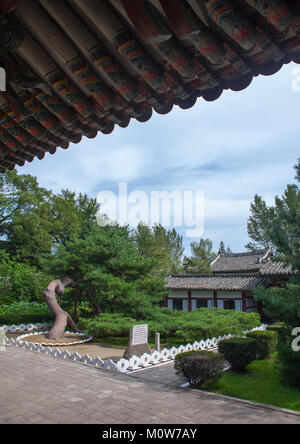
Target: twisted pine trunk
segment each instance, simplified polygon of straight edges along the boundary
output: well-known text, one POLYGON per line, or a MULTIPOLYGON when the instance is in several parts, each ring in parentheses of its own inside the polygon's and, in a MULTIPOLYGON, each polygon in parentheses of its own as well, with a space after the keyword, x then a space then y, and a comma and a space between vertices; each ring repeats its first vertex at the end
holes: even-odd
POLYGON ((66 287, 74 283, 72 279, 68 278, 64 278, 61 280, 55 280, 50 283, 47 288, 43 293, 48 306, 51 311, 55 317, 55 321, 54 325, 49 334, 49 339, 59 340, 63 338, 67 324, 76 332, 80 331, 70 315, 67 312, 63 311, 57 302, 56 297, 56 293, 61 297, 64 293, 66 287))

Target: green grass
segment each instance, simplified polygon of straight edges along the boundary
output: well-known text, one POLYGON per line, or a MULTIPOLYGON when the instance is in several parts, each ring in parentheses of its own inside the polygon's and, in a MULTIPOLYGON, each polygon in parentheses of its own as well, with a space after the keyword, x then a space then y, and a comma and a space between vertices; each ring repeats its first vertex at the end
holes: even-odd
POLYGON ((255 361, 248 366, 248 372, 243 374, 236 373, 231 371, 224 374, 215 387, 210 387, 208 382, 204 388, 215 393, 234 397, 260 403, 298 411, 300 411, 300 390, 295 389, 282 385, 274 359, 271 360, 255 361))

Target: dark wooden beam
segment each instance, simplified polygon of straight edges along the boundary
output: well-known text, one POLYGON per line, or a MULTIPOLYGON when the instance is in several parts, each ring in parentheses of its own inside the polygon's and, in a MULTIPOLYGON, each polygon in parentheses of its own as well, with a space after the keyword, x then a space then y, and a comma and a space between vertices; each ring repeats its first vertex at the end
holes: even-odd
POLYGON ((0 0, 0 8, 2 11, 2 12, 6 13, 6 14, 10 12, 15 8, 17 4, 20 0, 0 0))

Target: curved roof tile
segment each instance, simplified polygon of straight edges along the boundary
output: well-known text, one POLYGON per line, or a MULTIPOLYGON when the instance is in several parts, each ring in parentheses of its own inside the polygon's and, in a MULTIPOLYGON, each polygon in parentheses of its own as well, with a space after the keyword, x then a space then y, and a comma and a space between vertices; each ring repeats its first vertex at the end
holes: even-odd
POLYGON ((52 1, 48 0, 0 0, 0 27, 0 61, 6 72, 7 87, 0 97, 0 173, 31 160, 36 156, 41 160, 47 152, 54 154, 58 147, 66 149, 70 143, 79 143, 82 136, 93 138, 100 132, 109 135, 117 124, 124 129, 133 118, 143 123, 150 119, 153 111, 163 114, 170 112, 175 104, 184 109, 192 107, 199 97, 209 101, 217 100, 225 89, 239 91, 248 87, 254 76, 275 74, 284 64, 293 61, 300 64, 300 11, 295 0, 269 0, 262 2, 254 0, 93 0, 52 1))
POLYGON ((267 287, 271 285, 271 280, 267 277, 263 277, 259 275, 216 275, 172 275, 167 278, 167 288, 171 290, 222 290, 235 290, 239 291, 244 290, 250 290, 260 286, 267 287))

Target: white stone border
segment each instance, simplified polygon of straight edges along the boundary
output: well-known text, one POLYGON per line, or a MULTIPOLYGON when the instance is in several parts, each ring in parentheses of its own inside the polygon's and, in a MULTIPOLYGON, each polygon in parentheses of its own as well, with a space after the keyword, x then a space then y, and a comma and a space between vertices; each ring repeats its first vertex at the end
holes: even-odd
MULTIPOLYGON (((45 346, 53 347, 62 346, 70 346, 82 344, 88 342, 90 342, 93 338, 94 337, 90 336, 86 338, 86 339, 74 342, 64 343, 39 343, 40 345, 45 346)), ((18 338, 16 339, 21 341, 26 338, 49 333, 50 332, 46 330, 38 332, 33 333, 29 333, 16 337, 18 338)), ((80 333, 67 331, 64 333, 75 335, 79 337, 80 336, 88 336, 84 333, 80 333)), ((29 342, 33 342, 35 341, 31 341, 29 342)))
POLYGON ((53 324, 46 323, 42 324, 40 323, 36 323, 38 324, 24 324, 16 325, 14 324, 10 326, 5 325, 1 327, 6 330, 6 333, 13 333, 26 331, 39 330, 46 330, 50 328, 53 324))
MULTIPOLYGON (((219 342, 225 339, 230 339, 236 335, 230 334, 221 337, 198 341, 192 344, 182 345, 177 348, 173 347, 170 349, 164 349, 160 352, 156 351, 151 354, 144 353, 141 357, 134 356, 129 360, 122 358, 116 363, 110 359, 104 361, 99 357, 93 359, 88 355, 81 356, 77 353, 71 354, 68 350, 61 351, 58 347, 52 351, 48 343, 46 347, 40 344, 19 340, 28 335, 22 335, 15 340, 6 338, 6 345, 14 345, 21 348, 42 353, 42 354, 51 355, 57 358, 67 359, 72 361, 115 372, 128 373, 157 365, 173 361, 177 354, 189 351, 195 351, 204 350, 211 351, 216 350, 219 342)), ((242 333, 246 334, 252 331, 261 331, 266 330, 267 325, 264 324, 251 330, 247 330, 242 333)), ((14 326, 9 327, 5 326, 7 332, 16 332, 18 328, 22 329, 25 327, 23 323, 21 326, 14 326)), ((32 330, 37 329, 38 326, 50 326, 47 324, 29 324, 32 330)), ((32 332, 30 335, 34 335, 32 332)))

